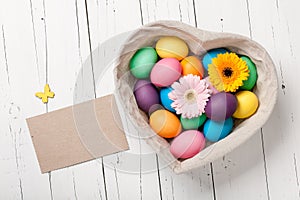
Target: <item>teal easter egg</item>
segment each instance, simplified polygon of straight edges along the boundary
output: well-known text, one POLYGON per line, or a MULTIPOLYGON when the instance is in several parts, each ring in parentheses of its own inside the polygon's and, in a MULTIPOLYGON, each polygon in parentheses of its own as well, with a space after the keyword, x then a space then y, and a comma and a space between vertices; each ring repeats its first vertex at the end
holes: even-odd
POLYGON ((207 52, 204 56, 202 60, 203 65, 206 70, 208 70, 208 65, 212 63, 212 59, 216 57, 217 57, 218 54, 223 54, 230 51, 226 50, 228 49, 222 48, 216 48, 218 49, 213 49, 207 52))
POLYGON ((233 120, 231 117, 223 121, 216 121, 209 119, 205 122, 203 132, 206 139, 212 142, 216 142, 226 137, 231 131, 233 127, 233 120))
POLYGON ((183 118, 181 115, 180 120, 183 128, 187 130, 193 129, 197 129, 205 122, 206 118, 207 118, 205 114, 203 114, 200 116, 189 119, 187 118, 183 118))
POLYGON ((160 91, 160 99, 163 106, 168 110, 172 112, 176 112, 176 110, 175 109, 171 107, 172 102, 173 104, 173 100, 171 100, 168 96, 168 95, 173 89, 170 87, 165 87, 167 88, 162 88, 160 91))
POLYGON ((241 88, 239 89, 248 90, 253 90, 251 89, 255 86, 257 79, 257 70, 255 65, 249 57, 245 56, 241 56, 240 58, 245 61, 248 67, 249 71, 249 76, 247 80, 243 81, 243 85, 239 87, 241 88))
POLYGON ((154 48, 150 47, 145 47, 140 49, 133 55, 133 56, 131 59, 129 64, 130 70, 133 75, 134 76, 139 79, 145 79, 149 78, 150 73, 155 63, 157 62, 158 56, 154 48))

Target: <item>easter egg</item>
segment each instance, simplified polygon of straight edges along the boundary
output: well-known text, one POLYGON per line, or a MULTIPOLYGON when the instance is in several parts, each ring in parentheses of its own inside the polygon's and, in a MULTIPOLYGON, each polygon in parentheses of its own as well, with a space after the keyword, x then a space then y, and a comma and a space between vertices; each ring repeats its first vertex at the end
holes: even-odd
POLYGON ((235 96, 233 94, 224 92, 220 92, 211 96, 206 106, 205 111, 206 116, 211 119, 217 121, 222 121, 232 116, 232 114, 236 111, 237 105, 237 100, 235 96))
POLYGON ((182 67, 179 61, 174 58, 165 58, 163 59, 162 59, 155 64, 151 72, 150 76, 151 82, 155 85, 159 87, 165 87, 169 86, 180 78, 182 70, 182 67))
POLYGON ((249 57, 245 56, 241 56, 240 58, 245 61, 248 67, 249 71, 249 76, 247 80, 243 81, 243 85, 239 87, 241 88, 239 89, 248 90, 252 90, 252 89, 254 86, 257 80, 257 70, 255 65, 251 60, 249 57))
POLYGON ((206 81, 208 85, 208 89, 210 89, 212 93, 210 94, 216 94, 220 92, 220 91, 217 90, 212 84, 209 79, 209 76, 208 76, 204 78, 206 81))
POLYGON ((129 64, 130 70, 133 75, 134 76, 139 79, 144 79, 148 78, 152 69, 154 65, 157 61, 158 57, 156 52, 154 48, 150 47, 146 47, 139 49, 133 56, 131 59, 129 64))
POLYGON ((176 112, 176 110, 175 109, 171 107, 172 102, 173 104, 173 100, 171 100, 168 96, 168 95, 173 89, 170 87, 166 87, 168 88, 162 88, 160 91, 160 99, 163 106, 168 110, 172 112, 176 112))
POLYGON ((179 120, 176 115, 166 110, 158 110, 154 112, 150 115, 150 117, 149 122, 150 126, 153 130, 155 132, 160 136, 166 138, 172 138, 178 135, 181 131, 181 125, 179 120))
POLYGON ((257 96, 252 92, 248 91, 241 91, 237 93, 236 92, 237 104, 237 108, 233 115, 233 117, 241 119, 247 118, 254 114, 255 113, 257 109, 259 104, 257 96))
POLYGON ((144 80, 138 80, 135 84, 134 89, 134 93, 137 104, 140 109, 148 113, 149 110, 152 105, 161 103, 160 102, 159 95, 155 87, 151 82, 144 80))
POLYGON ((189 52, 187 44, 181 39, 177 37, 171 36, 167 36, 159 39, 156 44, 156 48, 155 46, 158 55, 162 58, 174 58, 178 60, 181 60, 188 55, 188 51, 189 52))
POLYGON ((212 63, 212 59, 216 57, 217 57, 218 54, 222 54, 230 51, 226 50, 228 49, 222 48, 216 48, 218 49, 213 49, 207 52, 204 56, 202 60, 203 65, 206 70, 208 70, 208 65, 212 63))
POLYGON ((190 74, 196 75, 201 77, 202 78, 204 74, 204 69, 200 60, 195 56, 189 56, 185 58, 181 61, 182 69, 182 75, 184 76, 190 74))
POLYGON ((181 115, 180 120, 183 128, 187 130, 192 129, 197 129, 205 122, 206 118, 207 118, 205 114, 204 114, 200 115, 200 116, 189 119, 190 118, 183 118, 181 115))
POLYGON ((203 130, 204 135, 206 139, 212 142, 216 142, 226 137, 231 131, 233 127, 233 120, 231 117, 223 121, 216 121, 209 119, 205 122, 203 130))
POLYGON ((175 138, 172 142, 170 146, 170 152, 177 158, 184 158, 182 159, 190 158, 194 156, 202 150, 205 146, 205 139, 203 135, 200 131, 194 130, 189 130, 183 132, 175 138))

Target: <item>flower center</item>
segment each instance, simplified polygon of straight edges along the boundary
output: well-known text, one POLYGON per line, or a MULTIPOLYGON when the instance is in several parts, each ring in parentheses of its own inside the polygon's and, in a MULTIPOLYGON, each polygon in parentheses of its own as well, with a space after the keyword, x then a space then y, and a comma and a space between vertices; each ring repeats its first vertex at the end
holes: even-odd
POLYGON ((191 103, 195 101, 196 99, 196 94, 194 90, 192 89, 188 90, 187 90, 184 95, 184 97, 186 101, 191 103))
POLYGON ((233 72, 232 68, 228 67, 227 67, 223 69, 223 76, 227 76, 225 77, 230 78, 232 76, 233 72))

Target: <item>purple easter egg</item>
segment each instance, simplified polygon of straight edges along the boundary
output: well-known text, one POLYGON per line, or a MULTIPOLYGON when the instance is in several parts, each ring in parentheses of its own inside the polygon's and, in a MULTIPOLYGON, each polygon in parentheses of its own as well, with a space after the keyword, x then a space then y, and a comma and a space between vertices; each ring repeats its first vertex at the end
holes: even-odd
POLYGON ((138 80, 135 85, 134 88, 134 93, 136 100, 137 103, 140 109, 147 113, 149 112, 150 107, 156 104, 159 104, 160 102, 159 94, 158 94, 157 90, 154 85, 150 82, 146 80, 138 80))
POLYGON ((222 121, 232 116, 235 111, 236 111, 237 105, 237 100, 235 96, 233 94, 224 92, 220 92, 211 96, 206 106, 205 111, 206 116, 211 119, 217 121, 222 121))

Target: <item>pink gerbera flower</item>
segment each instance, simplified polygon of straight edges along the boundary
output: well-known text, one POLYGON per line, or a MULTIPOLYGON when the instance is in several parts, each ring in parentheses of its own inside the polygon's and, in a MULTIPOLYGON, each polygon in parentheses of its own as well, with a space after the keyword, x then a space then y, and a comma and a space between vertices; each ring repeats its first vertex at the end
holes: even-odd
POLYGON ((173 83, 171 86, 174 89, 168 95, 170 99, 174 101, 171 105, 176 111, 177 114, 182 114, 182 118, 191 118, 200 116, 203 113, 209 97, 210 97, 211 92, 208 88, 208 85, 204 79, 201 81, 199 76, 188 74, 188 75, 181 77, 178 82, 173 83))

